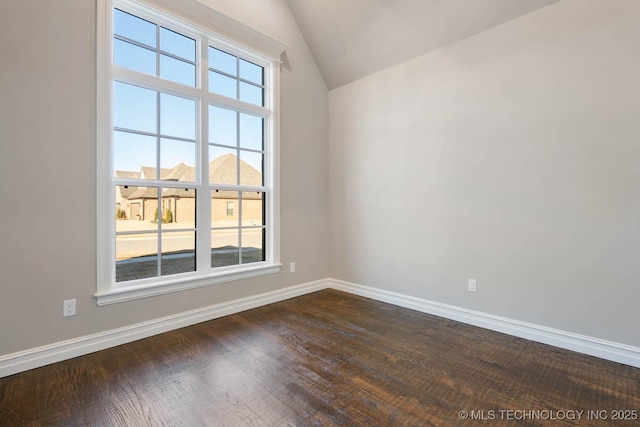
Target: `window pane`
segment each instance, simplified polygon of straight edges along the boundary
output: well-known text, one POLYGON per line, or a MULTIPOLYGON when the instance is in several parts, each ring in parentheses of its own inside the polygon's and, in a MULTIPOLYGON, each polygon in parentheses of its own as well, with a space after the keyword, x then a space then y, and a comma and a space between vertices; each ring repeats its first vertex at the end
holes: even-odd
POLYGON ((263 192, 242 192, 242 208, 241 213, 242 219, 241 224, 243 227, 252 226, 260 226, 264 225, 264 215, 263 192))
POLYGON ((195 40, 165 28, 160 28, 160 48, 161 50, 190 61, 195 62, 195 50, 196 44, 195 40))
POLYGON ((196 121, 195 117, 196 111, 196 102, 193 100, 171 95, 165 93, 161 93, 161 112, 160 117, 161 131, 162 135, 180 137, 182 138, 195 139, 195 131, 196 121))
POLYGON ((158 240, 157 233, 149 233, 145 234, 116 235, 116 282, 128 281, 157 276, 158 270, 157 244, 158 240))
POLYGON ((258 150, 263 150, 263 118, 245 114, 240 114, 240 147, 242 148, 258 150))
POLYGON ((234 229, 232 230, 215 230, 211 231, 211 267, 213 268, 239 264, 238 236, 239 237, 238 229, 234 229))
POLYGON ((118 9, 114 9, 114 34, 124 37, 155 48, 156 46, 156 25, 152 23, 125 12, 118 9))
POLYGON ((220 95, 235 99, 237 99, 237 82, 235 79, 219 74, 215 72, 209 71, 209 91, 220 95))
POLYGON ((239 205, 239 193, 234 191, 219 191, 213 190, 211 193, 211 222, 213 228, 232 227, 237 227, 239 224, 239 212, 237 208, 239 205), (231 206, 231 212, 229 209, 231 206))
POLYGON ((196 143, 164 138, 161 141, 161 167, 169 170, 166 175, 162 179, 167 180, 185 182, 196 182, 196 176, 195 160, 196 150, 196 143))
MULTIPOLYGON (((143 166, 155 166, 157 157, 157 138, 155 137, 120 131, 114 131, 113 137, 114 149, 114 167, 117 175, 119 171, 131 173, 126 176, 121 174, 120 177, 125 178, 132 178, 141 179, 140 173, 143 166)), ((155 179, 155 177, 146 177, 146 179, 155 179)))
MULTIPOLYGON (((180 229, 195 228, 196 222, 196 189, 190 188, 164 188, 162 195, 162 231, 180 229)), ((163 244, 163 251, 166 249, 163 244)))
POLYGON ((240 95, 239 99, 242 101, 257 105, 262 106, 264 105, 263 98, 263 89, 248 83, 240 82, 240 95))
POLYGON ((168 275, 195 271, 196 267, 195 246, 195 232, 163 232, 162 237, 161 275, 168 275))
POLYGON ((209 145, 209 182, 213 184, 229 184, 236 185, 238 182, 237 167, 237 150, 209 145))
POLYGON ((114 64, 152 75, 156 75, 156 52, 127 42, 116 39, 114 39, 113 50, 114 48, 114 64))
POLYGON ((264 229, 242 229, 242 264, 246 264, 251 263, 265 261, 264 252, 264 229))
POLYGON ((236 57, 227 53, 211 47, 210 46, 208 50, 209 58, 209 67, 223 72, 237 77, 236 62, 236 57))
POLYGON ((186 85, 191 87, 195 87, 195 75, 196 69, 195 65, 164 55, 160 55, 160 76, 169 80, 186 85))
POLYGON ((222 145, 237 146, 237 112, 227 109, 210 105, 209 108, 209 142, 222 145))
POLYGON ((155 220, 155 215, 158 205, 157 197, 158 193, 157 188, 153 187, 121 186, 116 186, 115 209, 116 232, 135 232, 154 231, 158 229, 157 223, 155 220))
POLYGON ((152 133, 157 132, 157 119, 156 115, 157 109, 157 94, 155 91, 116 81, 114 81, 114 126, 116 127, 152 133))
POLYGON ((263 170, 262 163, 263 155, 260 153, 249 152, 240 150, 240 184, 242 185, 263 186, 263 170))
POLYGON ((263 85, 263 67, 257 65, 242 59, 240 59, 239 64, 240 78, 253 82, 259 85, 263 85))

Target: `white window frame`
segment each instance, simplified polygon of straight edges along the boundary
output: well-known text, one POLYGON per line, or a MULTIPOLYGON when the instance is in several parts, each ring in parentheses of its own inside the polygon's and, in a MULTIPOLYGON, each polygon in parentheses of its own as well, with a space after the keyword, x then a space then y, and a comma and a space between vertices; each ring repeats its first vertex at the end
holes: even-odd
MULTIPOLYGON (((195 0, 183 0, 176 2, 169 0, 97 0, 97 178, 97 291, 95 295, 99 306, 242 279, 280 272, 279 157, 279 86, 280 56, 287 46, 282 43, 229 18, 195 0), (210 258, 211 244, 211 221, 198 221, 196 245, 197 268, 195 272, 115 283, 115 229, 114 208, 115 204, 113 162, 113 110, 112 89, 114 79, 184 96, 189 95, 199 99, 197 119, 197 158, 207 157, 204 148, 208 143, 208 120, 202 120, 209 104, 228 106, 236 110, 264 117, 265 136, 264 183, 266 198, 265 214, 266 238, 265 244, 266 260, 258 263, 236 265, 213 269, 205 261, 210 258), (164 79, 161 86, 155 84, 160 78, 113 65, 113 7, 127 11, 196 39, 197 58, 196 87, 191 89, 164 79), (264 67, 265 106, 261 107, 208 92, 208 68, 205 64, 208 46, 212 46, 264 67)), ((211 206, 210 189, 222 187, 209 184, 207 161, 199 160, 197 218, 210 218, 211 206)), ((150 180, 141 185, 164 187, 163 182, 150 180)))

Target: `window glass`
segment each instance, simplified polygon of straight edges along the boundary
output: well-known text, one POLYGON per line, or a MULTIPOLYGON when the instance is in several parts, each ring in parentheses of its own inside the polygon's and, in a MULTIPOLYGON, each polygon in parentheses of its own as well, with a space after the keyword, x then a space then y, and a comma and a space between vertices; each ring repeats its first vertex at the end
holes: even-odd
POLYGON ((211 195, 212 199, 211 204, 211 223, 213 228, 221 228, 238 227, 239 223, 239 212, 234 209, 233 212, 229 212, 229 209, 239 205, 239 191, 212 190, 211 195))
POLYGON ((156 219, 158 204, 158 188, 152 187, 116 186, 116 261, 116 282, 134 280, 157 276, 158 261, 157 257, 158 249, 158 225, 156 219))
POLYGON ((154 75, 157 73, 156 66, 156 52, 145 47, 141 47, 131 43, 117 39, 115 39, 113 44, 114 64, 132 69, 141 72, 154 75))
POLYGON ((137 131, 153 133, 157 132, 157 92, 152 90, 129 84, 115 81, 113 85, 114 101, 114 126, 120 128, 128 129, 137 131))
POLYGON ((211 267, 215 268, 235 265, 239 264, 238 231, 237 228, 233 230, 211 230, 211 267))
POLYGON ((171 136, 195 140, 196 124, 195 116, 196 110, 196 103, 194 100, 162 93, 160 97, 160 127, 162 135, 167 136, 171 136))
POLYGON ((209 67, 216 70, 220 71, 233 76, 237 76, 237 64, 236 57, 232 55, 215 48, 209 47, 208 51, 209 59, 209 67))
POLYGON ((242 192, 242 201, 241 206, 242 218, 241 225, 244 227, 264 226, 264 193, 260 192, 242 192))
POLYGON ((195 164, 196 148, 195 143, 166 138, 161 139, 161 168, 166 170, 161 179, 165 180, 185 182, 196 182, 196 169, 195 164))
POLYGON ((240 185, 259 186, 263 186, 263 154, 240 150, 240 185))
POLYGON ((124 37, 142 44, 155 48, 156 46, 156 36, 157 26, 150 22, 125 12, 118 9, 114 9, 114 34, 120 36, 124 37))
POLYGON ((237 146, 237 113, 232 110, 210 105, 209 108, 209 142, 233 147, 237 146))
POLYGON ((195 40, 165 28, 160 28, 160 49, 165 52, 175 55, 188 61, 195 62, 195 54, 196 44, 195 40))
POLYGON ((240 116, 240 147, 246 149, 259 150, 263 150, 263 118, 241 113, 240 116))
POLYGON ((158 258, 157 251, 158 233, 146 233, 144 234, 134 234, 120 235, 116 236, 116 282, 128 281, 154 277, 158 276, 158 258))
POLYGON ((264 229, 260 228, 258 229, 243 229, 241 234, 242 244, 242 264, 246 264, 264 261, 264 249, 263 245, 264 239, 264 229))
MULTIPOLYGON (((163 232, 177 230, 194 229, 196 226, 196 198, 197 190, 192 188, 164 188, 162 194, 162 219, 161 228, 163 232)), ((166 249, 164 245, 162 250, 166 249)))
POLYGON ((250 81, 258 85, 263 85, 263 67, 257 65, 240 58, 239 65, 240 78, 250 81))
POLYGON ((195 232, 189 231, 182 231, 180 232, 164 232, 162 236, 161 274, 164 275, 176 274, 195 271, 196 267, 195 236, 195 232))
POLYGON ((135 233, 157 231, 158 227, 154 219, 155 212, 157 208, 157 202, 158 192, 156 187, 144 187, 126 185, 115 186, 116 193, 115 197, 116 205, 115 214, 116 232, 121 233, 135 233))
POLYGON ((240 94, 239 99, 246 102, 256 105, 262 106, 264 105, 263 94, 263 88, 244 82, 239 83, 240 94))
POLYGON ((233 78, 223 75, 213 71, 209 71, 209 91, 217 94, 231 98, 237 98, 237 81, 233 78))
POLYGON ((238 165, 237 158, 237 150, 209 145, 209 157, 211 160, 209 163, 209 182, 213 184, 225 184, 236 185, 238 182, 238 173, 237 169, 238 165))
POLYGON ((160 55, 160 77, 162 77, 191 87, 195 87, 196 79, 196 69, 195 65, 164 55, 160 55))
MULTIPOLYGON (((141 179, 140 173, 143 167, 148 166, 155 167, 157 156, 157 138, 153 136, 144 135, 123 131, 113 131, 114 158, 114 168, 116 172, 116 178, 118 171, 126 171, 131 172, 136 176, 128 176, 137 179, 141 179)), ((155 177, 145 177, 148 179, 155 179, 155 177)))

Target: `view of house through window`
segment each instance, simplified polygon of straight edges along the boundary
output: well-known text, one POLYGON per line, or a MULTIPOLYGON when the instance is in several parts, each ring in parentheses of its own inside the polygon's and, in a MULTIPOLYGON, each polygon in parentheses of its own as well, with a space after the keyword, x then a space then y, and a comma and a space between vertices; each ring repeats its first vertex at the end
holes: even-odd
POLYGON ((204 267, 214 269, 262 262, 267 259, 268 228, 266 206, 270 191, 265 175, 266 144, 265 123, 269 112, 265 107, 265 67, 213 45, 206 39, 120 8, 113 8, 112 128, 111 143, 113 156, 112 187, 115 194, 112 219, 115 223, 115 283, 197 272, 204 267), (209 243, 210 254, 199 254, 203 241, 209 243), (197 261, 204 255, 210 262, 197 261))

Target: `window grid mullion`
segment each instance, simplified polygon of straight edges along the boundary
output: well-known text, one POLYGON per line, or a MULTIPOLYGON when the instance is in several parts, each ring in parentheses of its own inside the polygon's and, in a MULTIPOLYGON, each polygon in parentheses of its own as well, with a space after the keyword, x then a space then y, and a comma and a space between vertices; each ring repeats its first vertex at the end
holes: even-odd
MULTIPOLYGON (((156 172, 156 180, 160 181, 162 179, 161 168, 160 170, 162 152, 161 151, 161 113, 161 92, 156 90, 156 172)), ((162 249, 162 208, 161 204, 162 198, 162 186, 157 187, 157 205, 156 209, 157 231, 157 277, 161 277, 162 249)), ((157 25, 156 30, 156 42, 159 48, 159 29, 157 25)), ((160 72, 159 65, 159 53, 156 57, 158 69, 157 67, 158 76, 160 72)))
POLYGON ((162 207, 161 203, 162 199, 161 194, 162 189, 159 186, 158 190, 157 207, 156 209, 157 215, 156 219, 158 232, 157 233, 157 277, 161 277, 161 270, 162 256, 161 258, 162 250, 162 230, 161 226, 162 222, 162 207))
POLYGON ((240 91, 239 72, 239 68, 240 60, 238 56, 235 57, 236 61, 236 74, 234 78, 236 81, 236 99, 240 99, 240 91))
POLYGON ((184 58, 176 55, 172 53, 159 49, 158 51, 160 55, 163 55, 182 62, 192 65, 197 66, 196 62, 184 58))
POLYGON ((209 131, 208 102, 204 95, 208 93, 208 44, 205 38, 199 37, 196 42, 200 61, 198 65, 199 81, 197 86, 200 96, 198 100, 199 113, 197 117, 197 124, 200 138, 197 153, 197 164, 199 168, 199 174, 197 178, 199 199, 197 199, 196 212, 196 272, 202 272, 209 271, 211 267, 211 193, 209 186, 209 155, 208 151, 209 131), (210 218, 205 222, 203 218, 210 218))
POLYGON ((128 43, 136 46, 142 48, 155 52, 159 49, 154 48, 154 47, 123 36, 116 34, 113 35, 114 39, 128 43))
POLYGON ((116 186, 152 187, 174 188, 181 189, 198 189, 198 184, 194 182, 169 181, 151 180, 129 179, 125 178, 113 178, 113 185, 116 186))
MULTIPOLYGON (((217 74, 218 74, 231 78, 240 82, 246 83, 254 86, 260 88, 265 89, 265 85, 263 84, 258 84, 254 82, 243 78, 239 76, 235 76, 224 71, 209 67, 208 70, 217 74)), ((181 58, 177 58, 175 59, 179 59, 181 58)), ((240 59, 242 58, 238 58, 236 59, 240 59)))
POLYGON ((161 75, 160 62, 160 30, 161 26, 156 23, 156 47, 157 45, 156 54, 156 76, 160 76, 161 75))
POLYGON ((239 191, 238 194, 238 239, 239 264, 239 265, 243 265, 243 252, 242 231, 243 206, 242 199, 243 201, 243 195, 242 191, 239 191))
POLYGON ((114 131, 123 132, 144 136, 148 136, 153 137, 160 136, 160 138, 176 140, 178 141, 195 143, 198 140, 194 139, 181 137, 168 135, 158 134, 154 132, 149 132, 132 129, 125 128, 119 127, 114 127, 113 129, 114 131))

